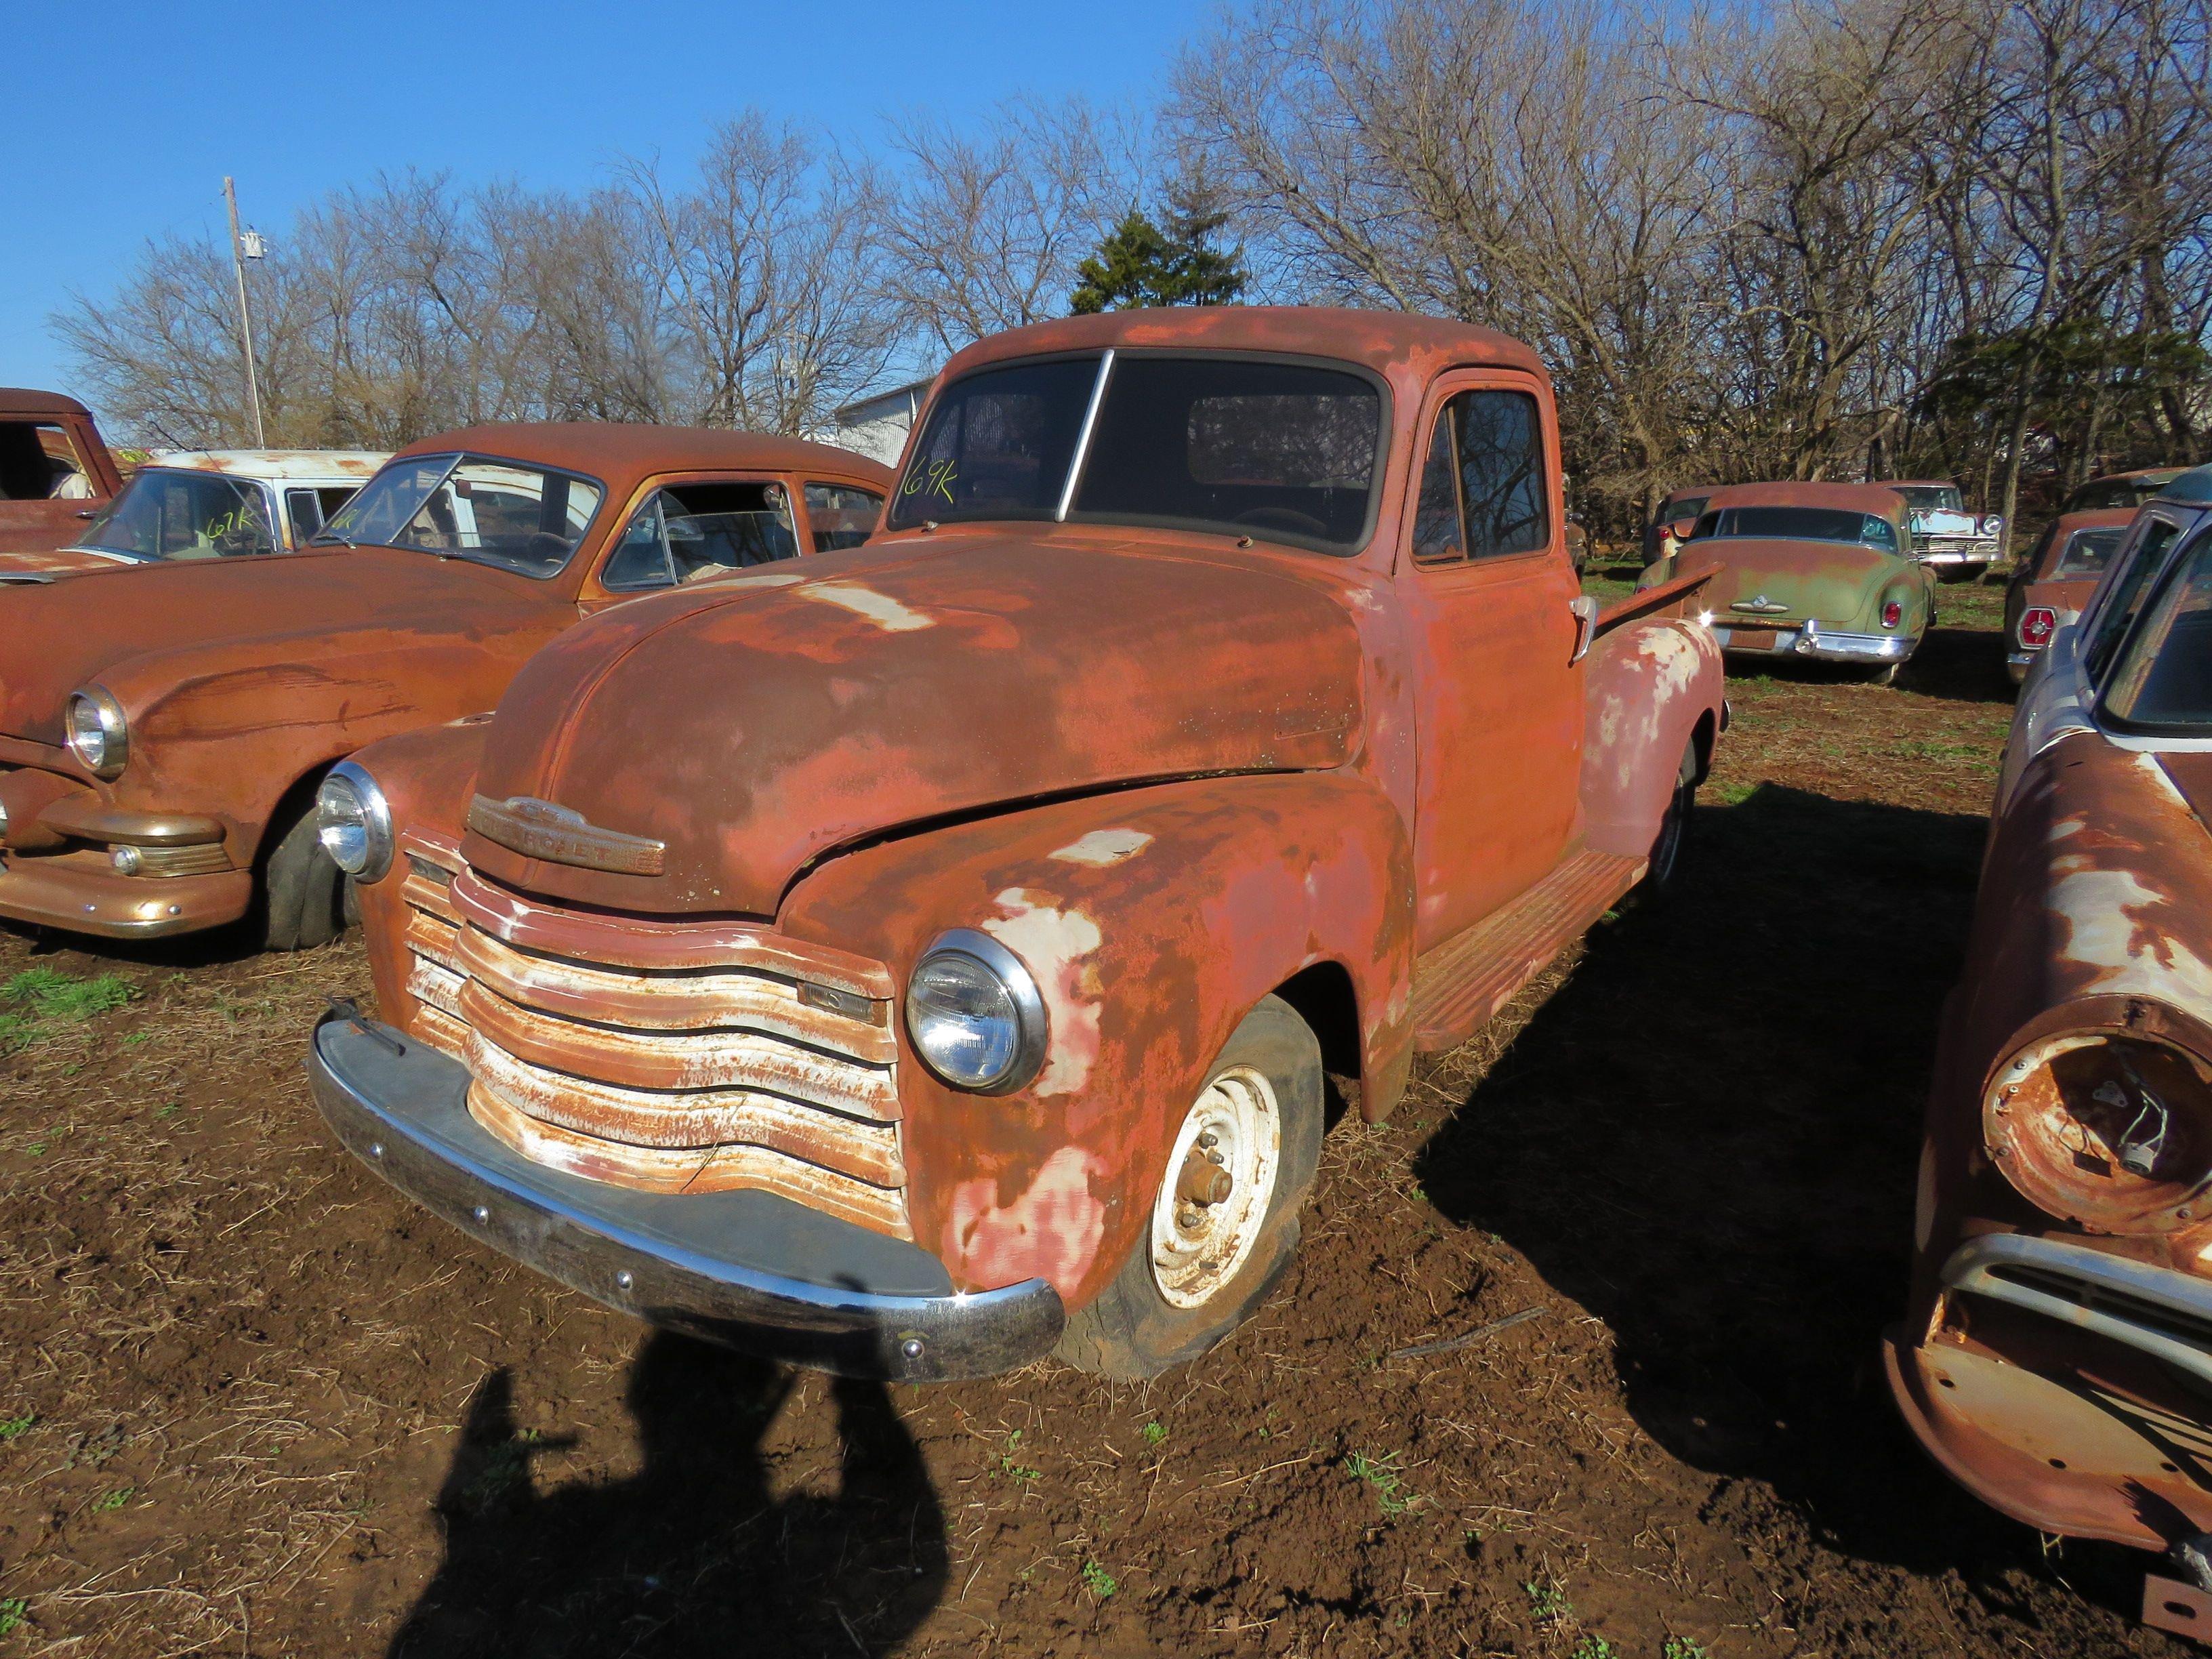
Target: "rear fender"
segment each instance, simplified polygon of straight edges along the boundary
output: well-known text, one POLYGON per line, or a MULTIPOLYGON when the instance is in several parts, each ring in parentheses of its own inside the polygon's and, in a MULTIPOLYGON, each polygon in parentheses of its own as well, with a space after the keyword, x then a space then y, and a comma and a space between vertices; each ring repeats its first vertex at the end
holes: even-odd
POLYGON ((902 987, 920 955, 948 927, 981 928, 1020 956, 1042 988, 1051 1025, 1048 1058, 1034 1082, 1012 1095, 986 1097, 948 1087, 929 1073, 899 1032, 902 1139, 915 1237, 939 1255, 960 1287, 976 1291, 1042 1276, 1074 1308, 1097 1295, 1143 1235, 1175 1132, 1228 1036, 1261 998, 1315 963, 1339 963, 1354 988, 1366 1091, 1401 1089, 1410 1047, 1411 853, 1401 817, 1371 783, 1336 772, 1192 781, 1076 799, 939 829, 842 855, 804 878, 787 897, 779 924, 789 934, 874 956, 902 987))
POLYGON ((1721 655, 1710 629, 1690 618, 1653 616, 1633 621, 1600 636, 1585 662, 1586 722, 1581 783, 1585 842, 1595 850, 1640 858, 1650 855, 1672 793, 1685 747, 1704 728, 1700 774, 1707 763, 1723 696, 1721 655))

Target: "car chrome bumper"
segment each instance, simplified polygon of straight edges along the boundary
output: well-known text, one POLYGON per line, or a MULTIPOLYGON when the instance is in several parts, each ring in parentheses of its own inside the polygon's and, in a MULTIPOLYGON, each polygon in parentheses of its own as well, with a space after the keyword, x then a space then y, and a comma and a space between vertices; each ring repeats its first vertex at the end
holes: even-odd
POLYGON ((2081 1328, 2147 1353, 2212 1387, 2212 1283, 2185 1273, 2050 1238, 1997 1233, 1972 1238, 1958 1247, 1944 1264, 1940 1278, 1947 1291, 1981 1296, 2081 1328))
POLYGON ((873 1233, 769 1193, 653 1194, 592 1181, 529 1162, 479 1126, 465 1109, 469 1075, 462 1064, 380 1024, 327 1017, 314 1030, 307 1064, 317 1105, 344 1145, 391 1184, 471 1236, 610 1306, 651 1322, 774 1358, 848 1375, 918 1382, 993 1375, 1042 1357, 1058 1341, 1066 1317, 1059 1293, 1041 1279, 972 1295, 956 1291, 941 1262, 918 1246, 873 1233))
POLYGON ((1917 641, 1900 635, 1845 633, 1823 628, 1816 620, 1778 629, 1751 629, 1716 623, 1711 630, 1723 650, 1764 657, 1795 656, 1815 659, 1868 664, 1899 663, 1907 659, 1917 641))
POLYGON ((2026 651, 2013 651, 2007 654, 2007 672, 2014 684, 2023 684, 2028 670, 2035 659, 2036 653, 2026 651))
POLYGON ((1920 562, 1933 566, 1954 566, 1972 564, 1987 565, 1995 562, 1996 553, 1993 548, 1975 548, 1972 549, 1948 549, 1923 551, 1917 556, 1920 562))
POLYGON ((252 902, 253 872, 239 870, 176 877, 129 876, 91 869, 52 857, 11 855, 0 861, 0 918, 84 933, 121 939, 149 939, 198 931, 236 921, 246 915, 252 902))

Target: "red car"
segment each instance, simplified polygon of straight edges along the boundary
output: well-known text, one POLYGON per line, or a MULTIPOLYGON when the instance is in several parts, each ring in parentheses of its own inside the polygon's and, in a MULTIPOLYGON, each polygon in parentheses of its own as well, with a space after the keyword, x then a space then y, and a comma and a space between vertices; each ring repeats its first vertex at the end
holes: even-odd
POLYGON ((2003 629, 2008 649, 2007 667, 2014 684, 2021 683, 2039 653, 2047 647, 2059 626, 2074 619, 2086 605, 2135 516, 2134 507, 2069 513, 2054 521, 2014 573, 2008 587, 2003 629))

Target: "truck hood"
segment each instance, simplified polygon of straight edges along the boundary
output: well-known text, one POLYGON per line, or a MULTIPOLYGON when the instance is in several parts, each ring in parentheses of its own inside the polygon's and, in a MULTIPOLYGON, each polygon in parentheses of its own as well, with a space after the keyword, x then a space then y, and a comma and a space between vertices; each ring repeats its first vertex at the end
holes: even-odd
POLYGON ((1048 530, 932 535, 827 556, 812 573, 779 570, 631 604, 568 632, 530 662, 510 686, 488 736, 466 859, 496 878, 560 900, 631 911, 773 915, 791 880, 832 848, 906 828, 1000 806, 1181 776, 1331 768, 1351 758, 1360 727, 1363 647, 1345 601, 1322 569, 1304 579, 1277 556, 1214 554, 1048 530), (657 872, 595 867, 483 806, 509 802, 625 847, 658 842, 657 872))
POLYGON ((1700 600, 1718 624, 1770 617, 1776 621, 1811 619, 1842 623, 1863 615, 1886 580, 1911 568, 1902 560, 1865 545, 1796 540, 1727 538, 1692 541, 1683 547, 1679 563, 1686 569, 1711 561, 1718 570, 1700 600), (1763 599, 1768 609, 1753 609, 1763 599))
POLYGON ((0 551, 0 584, 42 583, 60 575, 100 570, 118 570, 131 568, 128 562, 108 558, 79 549, 58 549, 42 551, 0 551))
MULTIPOLYGON (((70 692, 106 676, 163 682, 155 691, 196 672, 196 657, 219 652, 227 664, 243 653, 275 661, 286 651, 325 655, 355 629, 441 635, 498 631, 532 602, 512 592, 511 579, 481 566, 401 550, 373 548, 140 566, 115 579, 0 586, 0 733, 55 745, 63 741, 64 706, 70 692)), ((118 684, 110 687, 131 710, 135 686, 118 684)))

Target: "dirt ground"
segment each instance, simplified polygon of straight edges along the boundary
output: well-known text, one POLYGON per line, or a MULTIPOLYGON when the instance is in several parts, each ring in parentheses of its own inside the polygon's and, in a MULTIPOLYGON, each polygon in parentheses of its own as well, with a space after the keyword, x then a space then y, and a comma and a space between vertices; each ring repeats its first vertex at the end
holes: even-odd
POLYGON ((1890 690, 1803 673, 1732 679, 1736 721, 1703 796, 1680 891, 1607 925, 1463 1049, 1428 1062, 1393 1124, 1334 1137, 1299 1264, 1258 1319, 1212 1355, 1146 1388, 1107 1385, 1048 1364, 984 1383, 895 1390, 783 1371, 642 1329, 507 1263, 412 1209, 333 1148, 299 1072, 304 1030, 328 995, 368 994, 358 947, 257 958, 217 944, 116 956, 0 935, 0 1657, 14 1655, 1242 1654, 1541 1655, 1567 1659, 2182 1653, 2130 1622, 2141 1566, 2121 1551, 2055 1545, 1978 1507, 1928 1466, 1896 1420, 1877 1374, 1875 1339, 1902 1297, 1918 1123, 1937 1008, 1957 963, 2010 694, 1999 669, 1992 591, 1945 590, 1946 624, 1890 690), (1390 1352, 1533 1310, 1475 1345, 1423 1358, 1390 1352))

